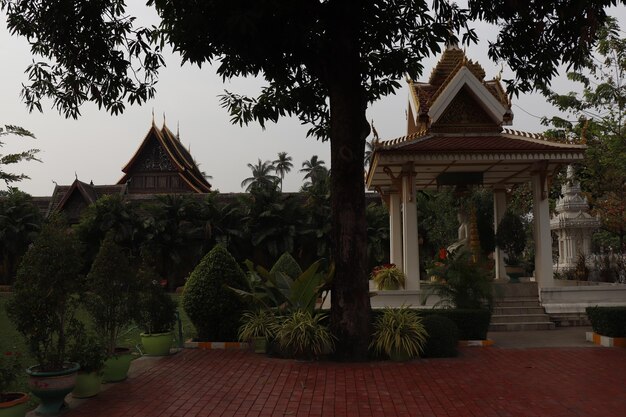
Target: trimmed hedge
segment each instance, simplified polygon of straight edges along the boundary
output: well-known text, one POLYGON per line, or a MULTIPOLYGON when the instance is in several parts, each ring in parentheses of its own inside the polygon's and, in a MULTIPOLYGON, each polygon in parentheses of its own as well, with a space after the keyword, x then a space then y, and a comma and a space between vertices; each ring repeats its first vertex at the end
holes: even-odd
MULTIPOLYGON (((483 340, 487 339, 487 334, 491 318, 491 312, 486 309, 415 309, 421 317, 425 317, 433 315, 443 316, 453 321, 459 329, 459 340, 483 340)), ((377 314, 382 314, 382 310, 372 310, 372 324, 377 314)))
POLYGON ((626 337, 626 307, 599 307, 586 307, 586 313, 591 323, 594 332, 601 335, 609 337, 626 337))
POLYGON ((245 275, 231 254, 221 245, 216 245, 201 261, 191 274, 185 286, 182 301, 182 305, 189 318, 196 328, 199 340, 206 341, 236 341, 241 316, 248 306, 237 297, 235 293, 225 287, 245 288, 245 275))
POLYGON ((428 315, 422 318, 422 323, 428 335, 422 351, 422 357, 456 357, 458 354, 457 348, 459 337, 459 330, 455 323, 449 318, 439 315, 428 315))

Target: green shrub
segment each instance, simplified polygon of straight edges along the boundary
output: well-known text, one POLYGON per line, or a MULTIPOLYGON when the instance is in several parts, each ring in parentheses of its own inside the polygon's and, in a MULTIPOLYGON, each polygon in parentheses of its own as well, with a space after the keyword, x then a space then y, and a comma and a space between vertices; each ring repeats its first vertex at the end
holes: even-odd
POLYGON ((236 341, 241 316, 247 306, 233 291, 229 290, 227 286, 241 289, 245 287, 245 275, 230 253, 221 245, 216 245, 200 262, 191 274, 185 286, 182 301, 182 306, 197 330, 199 340, 216 341, 236 341))
POLYGON ((455 323, 449 318, 439 315, 429 315, 422 318, 422 323, 428 335, 427 339, 422 351, 422 356, 427 357, 455 357, 458 353, 457 348, 459 337, 459 330, 455 323))
POLYGON ((277 274, 279 272, 283 272, 293 280, 295 280, 301 275, 303 271, 299 265, 289 252, 285 252, 275 263, 270 270, 270 274, 273 275, 277 274))
POLYGON ((431 309, 429 310, 420 310, 420 314, 424 317, 427 315, 440 315, 451 319, 457 326, 459 330, 459 340, 486 340, 491 317, 491 312, 486 309, 431 309))
POLYGON ((83 279, 80 274, 83 262, 81 245, 74 233, 68 230, 67 224, 58 216, 54 216, 44 225, 40 234, 24 256, 19 266, 12 297, 7 305, 7 312, 16 329, 24 336, 30 352, 37 361, 42 371, 63 369, 63 364, 67 359, 67 349, 80 325, 76 318, 80 298, 84 292, 83 279))
POLYGON ((116 243, 114 232, 108 232, 101 245, 87 277, 88 292, 85 301, 85 306, 94 323, 98 333, 104 338, 106 350, 109 355, 113 355, 119 338, 124 330, 129 326, 137 316, 138 310, 138 300, 141 288, 141 284, 137 277, 136 270, 131 260, 130 250, 122 247, 116 243))
POLYGON ((594 332, 601 335, 609 337, 626 337, 626 307, 597 307, 587 307, 586 310, 587 315, 590 321, 594 332))

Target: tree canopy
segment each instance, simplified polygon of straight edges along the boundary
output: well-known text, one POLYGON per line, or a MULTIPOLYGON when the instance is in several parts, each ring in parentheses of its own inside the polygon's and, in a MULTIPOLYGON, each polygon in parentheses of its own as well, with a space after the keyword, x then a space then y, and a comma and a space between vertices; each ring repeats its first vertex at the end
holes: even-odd
MULTIPOLYGON (((18 163, 22 161, 30 161, 34 160, 39 161, 35 155, 40 151, 37 149, 30 149, 22 152, 7 154, 0 154, 0 180, 4 181, 7 186, 12 183, 21 181, 22 180, 30 178, 23 174, 16 174, 4 171, 6 165, 18 163)), ((27 137, 34 138, 34 135, 26 129, 16 126, 10 125, 5 125, 4 127, 0 127, 0 139, 4 136, 11 135, 22 137, 27 137)), ((1 148, 5 143, 0 140, 0 146, 1 148)))
POLYGON ((548 132, 561 140, 585 143, 588 147, 586 158, 577 174, 594 212, 601 217, 603 229, 609 233, 602 243, 625 251, 626 235, 626 42, 615 19, 609 19, 598 32, 599 40, 595 55, 587 59, 581 70, 569 72, 568 78, 582 86, 582 92, 561 93, 550 90, 545 91, 550 102, 569 116, 573 116, 574 121, 563 117, 557 117, 543 121, 553 128, 548 132))
POLYGON ((28 67, 29 83, 22 92, 29 108, 40 108, 43 97, 51 97, 58 111, 76 118, 81 104, 91 100, 114 114, 123 110, 126 103, 142 102, 153 96, 158 69, 164 64, 161 49, 168 44, 186 61, 199 65, 214 64, 221 78, 260 76, 268 82, 257 97, 246 97, 228 91, 221 99, 235 123, 258 122, 261 126, 290 114, 310 125, 309 135, 323 139, 330 138, 333 259, 337 267, 332 289, 331 327, 337 339, 337 355, 339 359, 365 360, 369 338, 369 301, 366 265, 366 232, 363 172, 365 140, 371 130, 364 113, 368 104, 396 90, 405 74, 415 78, 423 72, 422 58, 439 52, 446 42, 474 42, 478 36, 470 26, 474 19, 497 24, 498 37, 490 46, 490 57, 508 63, 517 74, 507 85, 513 91, 528 91, 554 77, 561 62, 580 68, 596 42, 598 30, 607 18, 604 8, 616 4, 619 0, 469 0, 467 9, 447 0, 396 0, 388 1, 308 0, 295 2, 290 0, 226 1, 148 0, 147 4, 156 8, 161 20, 156 28, 135 27, 133 17, 127 14, 124 0, 85 2, 66 0, 0 0, 1 6, 7 11, 9 31, 28 38, 33 53, 46 58, 28 67))

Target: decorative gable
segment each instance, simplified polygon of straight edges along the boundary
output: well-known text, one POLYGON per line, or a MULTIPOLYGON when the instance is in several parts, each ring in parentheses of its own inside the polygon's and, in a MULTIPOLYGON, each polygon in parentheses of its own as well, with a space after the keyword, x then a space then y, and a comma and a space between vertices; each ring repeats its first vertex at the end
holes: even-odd
POLYGON ((471 92, 466 88, 462 88, 446 108, 441 114, 436 122, 431 125, 431 132, 470 132, 501 131, 500 123, 484 110, 484 109, 471 92))
POLYGON ((178 136, 173 134, 165 125, 159 130, 153 123, 151 127, 139 148, 131 159, 122 170, 125 174, 117 184, 127 184, 129 194, 197 193, 206 193, 211 191, 211 186, 206 180, 189 153, 180 142, 178 136))
POLYGON ((440 131, 443 126, 450 126, 453 132, 457 132, 456 128, 459 123, 467 122, 470 127, 474 126, 491 127, 490 133, 504 125, 511 125, 513 117, 510 100, 501 85, 499 79, 484 81, 485 73, 480 65, 467 59, 464 52, 455 45, 449 45, 445 51, 431 75, 428 83, 420 83, 408 80, 410 89, 409 116, 407 133, 411 134, 437 126, 435 130, 440 131), (457 114, 461 119, 454 121, 455 115, 460 109, 464 111, 457 114))

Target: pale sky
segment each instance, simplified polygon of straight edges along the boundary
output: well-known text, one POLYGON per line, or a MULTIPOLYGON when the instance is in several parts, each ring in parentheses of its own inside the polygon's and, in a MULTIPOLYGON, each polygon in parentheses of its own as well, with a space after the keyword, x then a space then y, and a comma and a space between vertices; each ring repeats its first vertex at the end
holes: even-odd
MULTIPOLYGON (((9 36, 6 26, 6 19, 3 13, 0 17, 0 125, 11 124, 26 128, 36 135, 36 140, 4 136, 5 146, 0 149, 0 155, 32 148, 40 149, 39 157, 43 163, 31 162, 11 166, 9 171, 28 175, 32 178, 17 184, 18 188, 35 196, 51 195, 55 181, 60 185, 71 184, 76 174, 80 180, 97 184, 114 184, 122 177, 121 169, 133 155, 150 128, 153 108, 157 125, 162 126, 164 113, 168 127, 175 132, 178 124, 182 143, 190 149, 201 170, 214 177, 210 181, 214 189, 223 192, 241 192, 240 182, 251 174, 246 163, 276 159, 277 153, 283 151, 293 157, 294 168, 284 179, 284 191, 298 191, 302 182, 302 174, 298 172, 303 161, 316 154, 330 165, 330 145, 305 136, 308 127, 300 125, 299 120, 285 118, 263 130, 256 124, 242 127, 230 124, 228 112, 219 106, 218 96, 226 89, 234 92, 254 94, 263 84, 262 80, 240 79, 224 83, 208 65, 201 69, 187 65, 181 67, 179 56, 166 56, 167 68, 161 71, 155 98, 141 106, 129 106, 121 116, 112 116, 91 104, 84 105, 79 120, 66 119, 51 107, 51 101, 44 101, 44 113, 29 113, 20 98, 21 84, 28 82, 24 71, 32 60, 27 42, 22 38, 9 36)), ((409 90, 404 86, 397 93, 374 104, 368 110, 368 120, 373 120, 381 139, 392 139, 406 134, 406 111, 409 90)), ((537 117, 556 113, 538 93, 513 99, 514 122, 510 128, 531 132, 544 131, 537 117)), ((467 58, 480 62, 486 72, 486 79, 493 79, 501 68, 488 59, 485 39, 495 36, 493 28, 477 23, 476 28, 482 42, 467 48, 467 58)), ((417 81, 426 81, 439 56, 424 61, 425 72, 417 81)), ((626 29, 626 7, 619 7, 610 12, 620 20, 621 27, 626 29)), ((573 87, 562 79, 553 84, 563 93, 573 87)), ((505 68, 503 78, 511 77, 505 68)), ((2 182, 0 189, 6 188, 2 182)))

